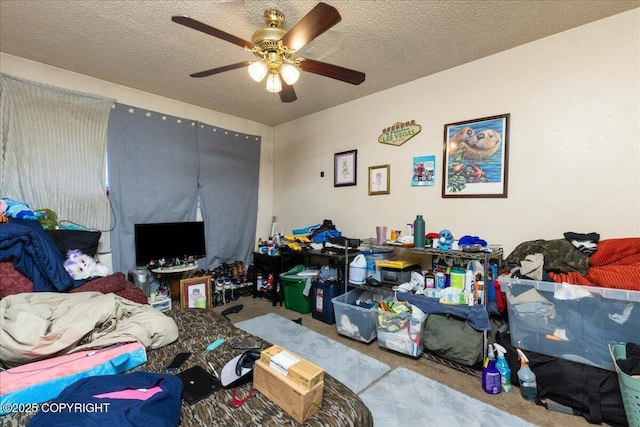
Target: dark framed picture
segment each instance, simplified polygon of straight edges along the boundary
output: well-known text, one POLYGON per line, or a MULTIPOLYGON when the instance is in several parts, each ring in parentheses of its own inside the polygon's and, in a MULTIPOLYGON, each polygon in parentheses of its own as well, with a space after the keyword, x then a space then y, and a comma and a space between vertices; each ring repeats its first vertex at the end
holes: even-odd
POLYGON ((373 195, 390 194, 390 164, 385 165, 373 166, 369 167, 369 195, 373 195))
POLYGON ((357 150, 351 150, 334 154, 334 187, 347 186, 353 186, 357 184, 357 150))
POLYGON ((509 130, 510 114, 498 115, 444 125, 442 198, 507 198, 509 130))
POLYGON ((211 289, 210 285, 211 281, 211 276, 200 276, 202 277, 197 277, 180 280, 180 294, 181 308, 196 308, 211 309, 211 289))

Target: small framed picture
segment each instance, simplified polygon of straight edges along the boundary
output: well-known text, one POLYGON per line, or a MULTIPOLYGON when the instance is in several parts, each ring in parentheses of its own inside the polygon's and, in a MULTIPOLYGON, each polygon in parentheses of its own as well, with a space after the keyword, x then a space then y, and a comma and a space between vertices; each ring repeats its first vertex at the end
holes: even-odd
POLYGON ((357 150, 351 150, 334 154, 334 187, 347 186, 353 186, 357 184, 357 150))
POLYGON ((202 276, 193 278, 183 279, 180 282, 180 294, 181 308, 196 308, 211 309, 211 289, 210 285, 211 281, 211 276, 202 276))
POLYGON ((373 166, 369 167, 369 195, 373 195, 390 194, 390 164, 385 165, 373 166))

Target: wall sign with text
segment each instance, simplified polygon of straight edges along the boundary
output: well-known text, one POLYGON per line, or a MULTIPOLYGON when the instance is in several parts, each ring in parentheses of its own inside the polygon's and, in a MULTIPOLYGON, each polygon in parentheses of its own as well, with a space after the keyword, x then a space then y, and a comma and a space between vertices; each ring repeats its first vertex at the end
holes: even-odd
POLYGON ((421 131, 421 126, 415 123, 415 120, 404 122, 397 122, 393 125, 382 130, 382 134, 378 138, 378 143, 388 144, 398 146, 402 145, 421 131))

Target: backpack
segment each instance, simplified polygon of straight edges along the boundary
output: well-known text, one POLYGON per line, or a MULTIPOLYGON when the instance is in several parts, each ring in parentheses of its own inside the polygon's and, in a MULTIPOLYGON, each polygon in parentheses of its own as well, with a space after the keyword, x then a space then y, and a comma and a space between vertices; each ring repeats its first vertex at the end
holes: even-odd
MULTIPOLYGON (((611 371, 563 359, 534 352, 523 350, 529 361, 529 366, 536 376, 538 391, 537 404, 552 410, 566 411, 561 408, 557 408, 553 403, 543 402, 542 399, 549 399, 561 405, 571 408, 571 414, 583 416, 589 423, 598 424, 605 422, 613 426, 627 426, 627 422, 616 372, 611 371)), ((507 349, 506 358, 512 373, 512 385, 519 387, 517 372, 520 368, 515 349, 511 344, 510 331, 506 328, 496 335, 496 341, 507 349)))

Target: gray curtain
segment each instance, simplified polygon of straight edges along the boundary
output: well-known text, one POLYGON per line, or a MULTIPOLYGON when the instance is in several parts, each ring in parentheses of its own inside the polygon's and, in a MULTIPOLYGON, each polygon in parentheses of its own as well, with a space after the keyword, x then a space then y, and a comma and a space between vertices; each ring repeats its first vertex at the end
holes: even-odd
POLYGON ((260 154, 260 138, 209 126, 200 125, 198 135, 200 198, 207 236, 207 265, 212 266, 241 259, 247 266, 252 259, 252 252, 256 246, 255 239, 257 218, 260 154))
POLYGON ((48 208, 56 212, 59 222, 68 221, 91 229, 108 230, 109 226, 108 200, 105 194, 106 166, 106 142, 109 113, 115 100, 54 87, 21 79, 0 73, 0 197, 8 197, 28 204, 32 210, 48 208))
POLYGON ((135 266, 135 247, 134 224, 141 223, 196 221, 199 202, 205 224, 207 248, 207 260, 200 260, 200 268, 213 268, 221 263, 239 260, 248 263, 254 244, 257 211, 260 138, 215 127, 202 123, 116 103, 109 121, 107 150, 108 154, 110 198, 113 208, 111 242, 114 271, 126 272, 135 266))

